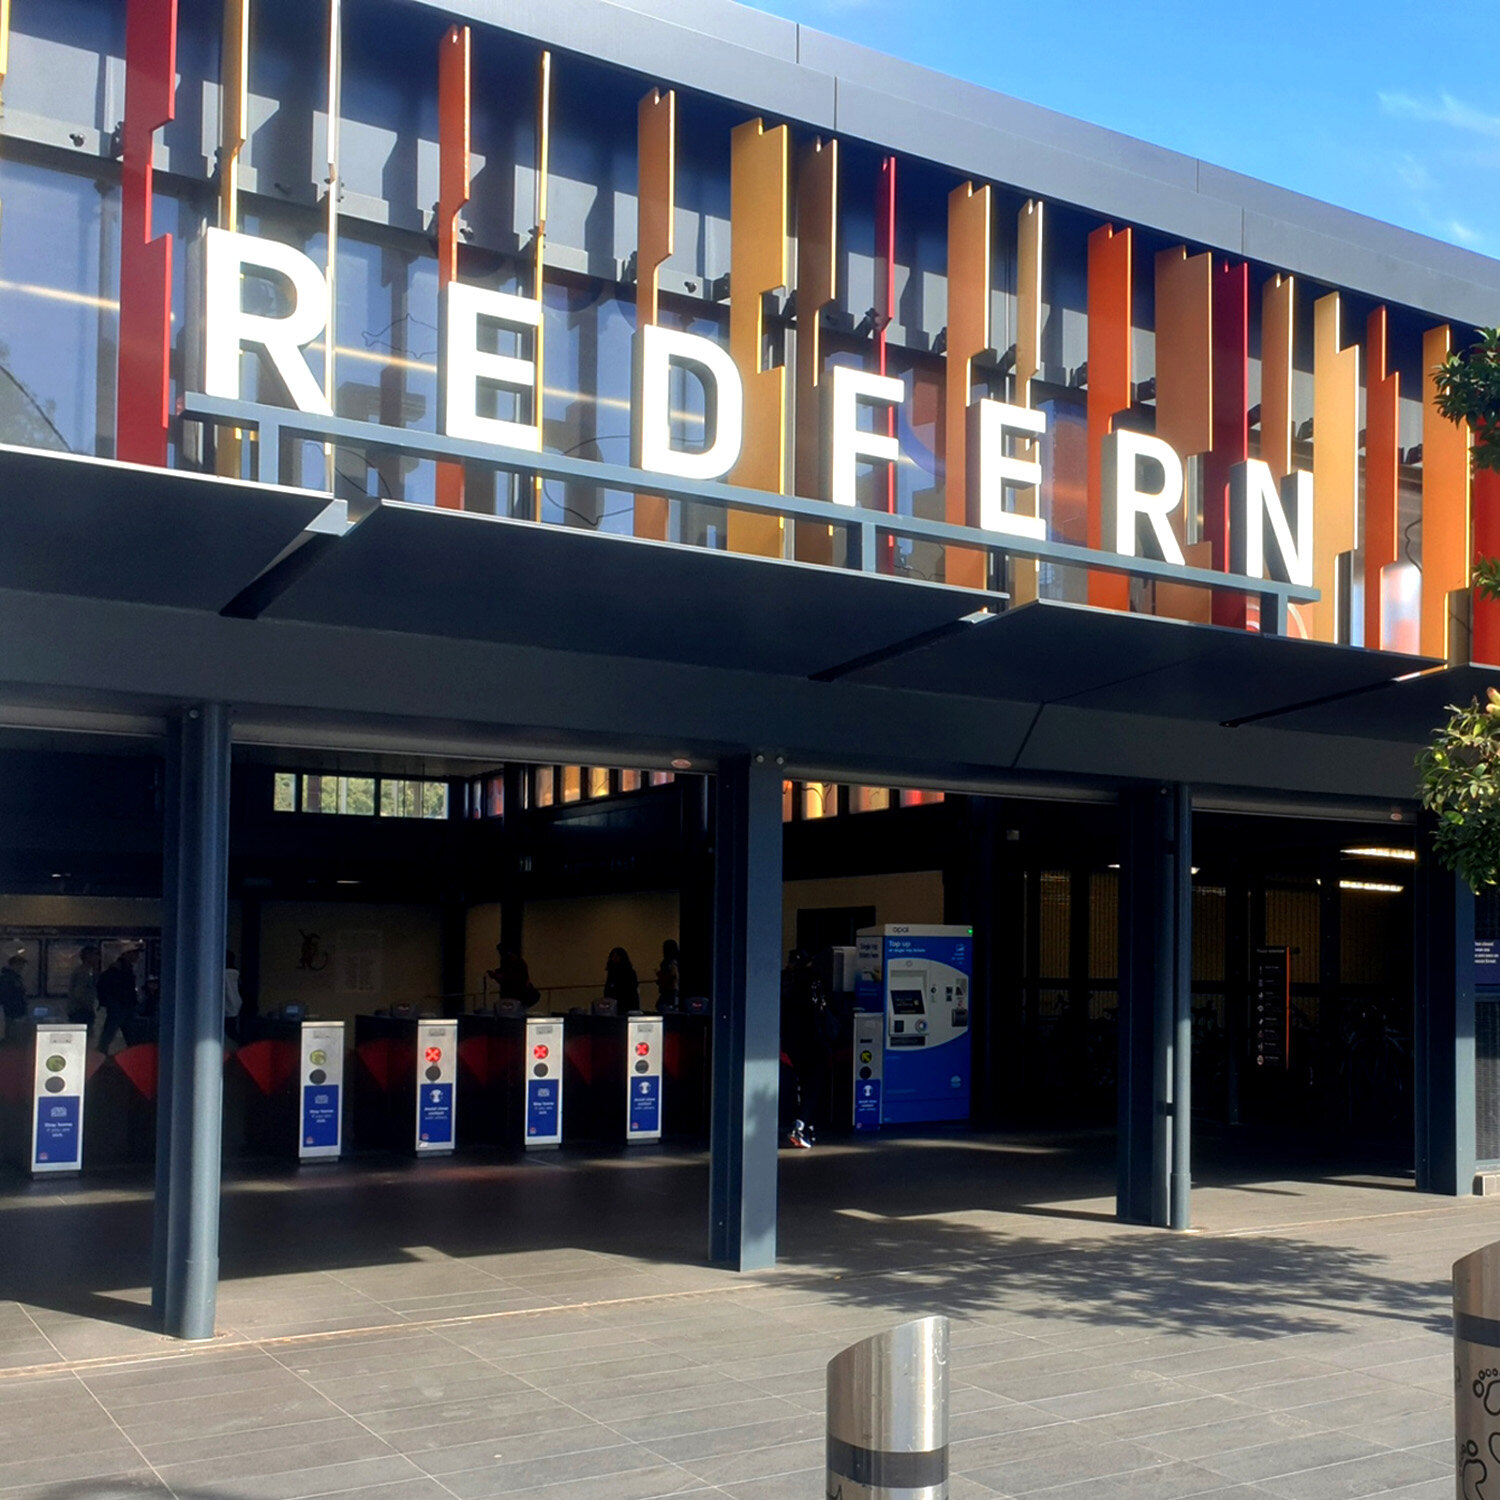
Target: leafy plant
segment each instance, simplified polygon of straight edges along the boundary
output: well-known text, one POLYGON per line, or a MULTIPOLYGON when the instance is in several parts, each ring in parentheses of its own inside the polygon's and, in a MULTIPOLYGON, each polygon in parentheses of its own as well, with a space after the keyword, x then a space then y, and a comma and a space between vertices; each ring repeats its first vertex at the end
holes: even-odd
MULTIPOLYGON (((1475 700, 1467 707, 1449 705, 1449 718, 1417 760, 1422 805, 1435 815, 1434 851, 1441 864, 1458 874, 1475 893, 1500 883, 1500 691, 1490 687, 1485 704, 1475 700)), ((1448 357, 1435 371, 1438 410, 1451 421, 1468 423, 1473 433, 1472 463, 1476 469, 1500 470, 1500 328, 1482 330, 1475 344, 1448 357)), ((1500 558, 1478 558, 1473 575, 1474 588, 1484 597, 1500 600, 1500 558)))
POLYGON ((1435 815, 1434 852, 1441 863, 1464 879, 1474 893, 1500 883, 1500 691, 1490 687, 1485 704, 1475 700, 1467 707, 1449 706, 1450 715, 1418 758, 1421 804, 1435 815))
POLYGON ((1473 463, 1478 469, 1500 469, 1500 328, 1482 330, 1475 344, 1449 356, 1435 371, 1438 410, 1454 422, 1468 422, 1474 432, 1473 463))

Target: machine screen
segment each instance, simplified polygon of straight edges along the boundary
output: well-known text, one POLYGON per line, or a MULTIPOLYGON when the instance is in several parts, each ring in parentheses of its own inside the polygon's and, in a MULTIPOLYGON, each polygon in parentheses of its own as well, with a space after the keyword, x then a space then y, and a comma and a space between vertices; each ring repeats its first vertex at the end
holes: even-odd
POLYGON ((891 1009, 894 1014, 903 1015, 920 1015, 924 1013, 923 992, 919 989, 892 989, 891 994, 891 1009))

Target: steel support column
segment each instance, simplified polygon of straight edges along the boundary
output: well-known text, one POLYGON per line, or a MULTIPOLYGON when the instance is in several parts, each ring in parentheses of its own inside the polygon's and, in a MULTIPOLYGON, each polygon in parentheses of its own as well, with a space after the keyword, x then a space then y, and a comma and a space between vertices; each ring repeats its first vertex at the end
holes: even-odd
POLYGON ((1191 948, 1192 942, 1191 806, 1188 788, 1175 784, 1129 792, 1122 800, 1123 851, 1120 929, 1119 1098, 1117 1214, 1123 1221, 1186 1229, 1190 1223, 1191 948))
POLYGON ((722 762, 716 784, 714 868, 715 903, 710 1200, 710 1259, 742 1271, 771 1267, 776 1259, 782 853, 781 772, 771 756, 758 754, 722 762))
POLYGON ((163 938, 162 1068, 158 1100, 158 1193, 154 1290, 167 1335, 194 1341, 213 1338, 218 1274, 227 877, 230 752, 229 709, 223 704, 201 704, 184 709, 169 726, 165 815, 165 872, 163 938))
POLYGON ((1462 881, 1439 865, 1431 853, 1430 827, 1424 815, 1415 880, 1415 993, 1414 997, 1416 1185, 1419 1191, 1460 1197, 1472 1193, 1476 1155, 1475 1070, 1474 897, 1462 881))

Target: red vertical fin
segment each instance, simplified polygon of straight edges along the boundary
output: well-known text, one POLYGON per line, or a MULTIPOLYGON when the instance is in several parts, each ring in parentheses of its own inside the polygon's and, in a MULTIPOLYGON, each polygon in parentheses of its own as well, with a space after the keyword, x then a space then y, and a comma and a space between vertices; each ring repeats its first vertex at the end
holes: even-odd
MULTIPOLYGON (((471 33, 468 27, 451 26, 439 46, 439 198, 436 221, 440 288, 445 288, 458 278, 459 214, 469 200, 471 188, 471 33)), ((462 463, 438 463, 435 480, 436 505, 441 508, 463 510, 465 501, 465 471, 462 463)))
MULTIPOLYGON (((894 318, 895 302, 896 156, 882 158, 879 174, 876 203, 875 332, 877 373, 883 376, 888 373, 888 328, 894 318)), ((888 514, 896 514, 896 466, 888 465, 885 478, 885 508, 888 514)), ((887 572, 894 571, 895 537, 887 533, 880 551, 880 568, 887 572)), ((886 435, 896 436, 897 412, 889 408, 884 415, 886 435)))
POLYGON ((167 456, 172 247, 171 235, 152 238, 153 149, 155 132, 174 118, 178 0, 128 0, 126 19, 126 83, 122 146, 120 300, 116 429, 116 457, 129 462, 165 467, 167 456))
MULTIPOLYGON (((1212 446, 1204 461, 1204 535, 1211 547, 1211 566, 1217 571, 1230 571, 1229 473, 1232 466, 1248 460, 1249 272, 1247 264, 1216 266, 1213 279, 1212 355, 1213 363, 1212 446)), ((1247 597, 1215 590, 1213 606, 1213 623, 1244 628, 1247 624, 1247 597)))

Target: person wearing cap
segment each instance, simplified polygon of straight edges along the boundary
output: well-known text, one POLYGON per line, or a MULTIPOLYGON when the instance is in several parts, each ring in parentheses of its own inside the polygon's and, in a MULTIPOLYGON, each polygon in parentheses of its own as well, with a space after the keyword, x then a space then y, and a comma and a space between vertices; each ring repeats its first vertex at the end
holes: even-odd
POLYGON ((24 975, 27 960, 25 950, 19 948, 13 951, 0 973, 0 1012, 4 1016, 5 1037, 11 1037, 17 1023, 26 1016, 28 1008, 24 975))

